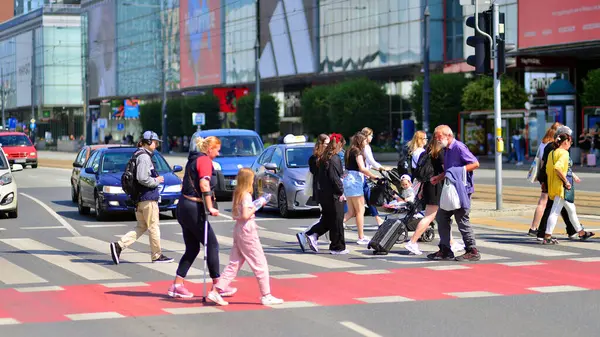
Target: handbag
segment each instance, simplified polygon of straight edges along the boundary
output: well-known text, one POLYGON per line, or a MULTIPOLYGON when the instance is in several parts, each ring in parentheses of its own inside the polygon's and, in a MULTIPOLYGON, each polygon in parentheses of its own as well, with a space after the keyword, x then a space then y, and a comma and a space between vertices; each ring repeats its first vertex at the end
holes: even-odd
POLYGON ((565 188, 565 193, 564 191, 565 197, 565 201, 572 203, 574 203, 575 193, 575 187, 573 177, 573 173, 571 168, 572 166, 572 161, 570 158, 569 163, 569 167, 566 176, 567 180, 571 185, 571 189, 569 189, 569 190, 565 188))
POLYGON ((447 211, 452 211, 461 208, 461 204, 459 196, 455 186, 446 178, 443 186, 440 198, 440 208, 447 211))
POLYGON ((530 167, 528 172, 527 179, 530 183, 535 183, 538 179, 539 160, 540 159, 536 156, 530 167))
POLYGON ((303 190, 304 195, 309 197, 313 196, 313 178, 314 180, 313 174, 309 171, 308 171, 305 177, 305 185, 304 192, 303 190))

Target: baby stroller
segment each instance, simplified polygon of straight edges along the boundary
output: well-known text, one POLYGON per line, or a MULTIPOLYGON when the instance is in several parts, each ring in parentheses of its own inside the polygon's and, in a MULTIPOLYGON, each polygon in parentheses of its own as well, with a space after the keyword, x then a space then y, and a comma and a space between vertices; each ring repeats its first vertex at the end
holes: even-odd
MULTIPOLYGON (((385 207, 393 213, 385 217, 386 221, 389 218, 401 219, 405 226, 400 230, 400 234, 396 242, 397 243, 405 243, 409 238, 409 232, 414 232, 416 229, 420 220, 424 217, 424 210, 421 201, 417 199, 414 203, 409 202, 400 204, 398 207, 385 207)), ((420 237, 418 241, 427 242, 432 242, 435 238, 435 231, 436 221, 434 220, 420 237)))

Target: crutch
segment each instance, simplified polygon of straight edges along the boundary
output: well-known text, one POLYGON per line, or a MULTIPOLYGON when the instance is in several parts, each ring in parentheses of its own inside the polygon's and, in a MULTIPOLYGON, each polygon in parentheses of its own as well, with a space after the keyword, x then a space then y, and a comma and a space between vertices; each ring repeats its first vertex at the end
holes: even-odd
POLYGON ((210 214, 208 210, 205 202, 203 202, 205 211, 204 230, 204 239, 203 243, 204 247, 203 261, 204 259, 203 270, 203 290, 202 303, 206 303, 207 301, 207 291, 206 280, 207 258, 207 250, 208 228, 208 217, 210 214))

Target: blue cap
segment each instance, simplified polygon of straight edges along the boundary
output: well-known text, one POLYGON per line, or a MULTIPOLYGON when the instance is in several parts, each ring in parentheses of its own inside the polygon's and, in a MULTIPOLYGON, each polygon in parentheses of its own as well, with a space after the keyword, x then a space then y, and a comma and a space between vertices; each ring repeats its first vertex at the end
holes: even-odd
POLYGON ((142 136, 142 139, 147 140, 155 140, 161 142, 160 138, 158 136, 155 132, 151 131, 145 131, 142 136))

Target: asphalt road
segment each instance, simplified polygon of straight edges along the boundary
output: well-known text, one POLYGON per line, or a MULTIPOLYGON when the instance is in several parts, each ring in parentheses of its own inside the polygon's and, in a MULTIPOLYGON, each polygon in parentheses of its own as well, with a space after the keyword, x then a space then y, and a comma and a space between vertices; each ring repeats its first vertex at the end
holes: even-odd
MULTIPOLYGON (((398 244, 388 256, 375 256, 353 242, 358 238, 354 230, 345 231, 350 255, 331 257, 324 242, 319 254, 301 253, 292 234, 316 220, 314 214, 302 214, 290 219, 281 219, 273 212, 260 213, 258 222, 261 238, 270 267, 273 294, 287 301, 281 308, 266 308, 259 304, 257 283, 248 270, 242 270, 234 286, 240 288, 227 307, 203 306, 199 297, 189 300, 172 300, 165 295, 174 274, 177 264, 151 264, 146 235, 122 254, 122 265, 114 266, 108 254, 108 243, 134 227, 131 216, 117 216, 99 223, 92 216, 80 216, 69 195, 69 170, 38 168, 14 173, 19 189, 19 219, 0 219, 0 335, 13 337, 42 335, 81 336, 84 330, 89 337, 123 335, 132 337, 217 335, 236 336, 396 336, 403 335, 426 336, 442 334, 446 336, 592 336, 597 334, 596 315, 600 298, 600 245, 596 239, 584 243, 562 239, 559 246, 541 246, 518 230, 505 230, 476 224, 477 243, 483 260, 475 263, 429 262, 422 256, 409 255, 398 244)), ((177 222, 164 214, 161 227, 163 250, 178 261, 184 248, 177 222)), ((232 225, 228 203, 221 203, 224 215, 211 221, 220 240, 222 269, 228 260, 232 225)), ((198 295, 202 294, 202 262, 199 258, 190 273, 188 286, 198 295)), ((427 253, 436 250, 437 239, 431 244, 421 243, 421 249, 427 253)), ((369 225, 367 235, 372 237, 375 228, 369 225)))

